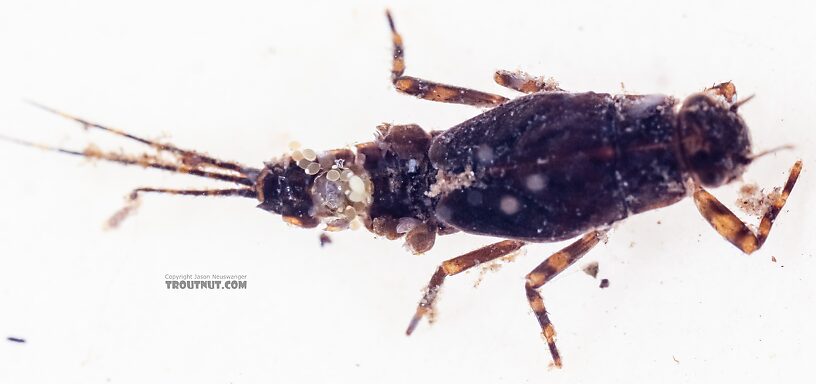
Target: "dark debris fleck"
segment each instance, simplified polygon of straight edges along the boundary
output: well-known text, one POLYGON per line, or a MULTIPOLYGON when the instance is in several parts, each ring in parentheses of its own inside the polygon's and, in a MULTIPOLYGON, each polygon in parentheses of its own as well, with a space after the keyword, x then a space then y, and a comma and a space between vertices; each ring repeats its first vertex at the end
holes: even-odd
POLYGON ((325 247, 327 244, 331 244, 332 242, 331 238, 325 233, 321 233, 319 237, 321 247, 325 247))
POLYGON ((599 263, 597 262, 592 262, 583 267, 583 271, 594 278, 596 278, 599 270, 599 263))

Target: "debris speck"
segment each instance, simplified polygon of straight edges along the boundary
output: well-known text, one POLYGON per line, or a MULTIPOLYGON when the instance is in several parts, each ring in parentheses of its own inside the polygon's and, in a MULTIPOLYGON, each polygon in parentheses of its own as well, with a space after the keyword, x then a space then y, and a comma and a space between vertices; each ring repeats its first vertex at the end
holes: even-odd
POLYGON ((603 289, 609 287, 610 282, 609 281, 609 280, 605 278, 601 280, 599 287, 603 289))
POLYGON ((586 265, 583 269, 584 272, 594 278, 597 278, 597 276, 599 269, 599 263, 597 262, 591 262, 586 265))
POLYGON ((9 336, 8 338, 7 336, 7 341, 18 343, 25 343, 26 341, 26 340, 22 338, 9 336))
POLYGON ((496 272, 501 269, 502 265, 497 261, 491 261, 493 262, 486 263, 482 265, 477 278, 474 282, 473 287, 476 288, 479 286, 488 272, 496 272))
POLYGON ((777 262, 777 258, 776 260, 775 256, 771 256, 771 261, 775 263, 777 262))
POLYGON ((431 186, 426 194, 429 197, 433 197, 450 192, 457 189, 466 188, 472 185, 476 177, 475 174, 470 166, 466 166, 464 172, 456 174, 445 172, 441 168, 437 174, 437 181, 431 186))
POLYGON ((325 233, 321 233, 319 237, 320 245, 321 247, 325 247, 327 244, 331 244, 332 242, 331 238, 325 233))
POLYGON ((681 362, 674 356, 672 356, 672 359, 678 364, 681 362))
POLYGON ((758 187, 756 183, 744 184, 740 189, 736 204, 742 211, 754 216, 759 217, 763 216, 767 210, 778 197, 780 193, 780 188, 774 188, 770 193, 766 193, 758 187))
POLYGON ((479 274, 472 287, 476 288, 480 285, 487 273, 491 272, 495 272, 499 271, 504 264, 512 262, 516 259, 523 250, 518 250, 491 262, 481 264, 479 274))

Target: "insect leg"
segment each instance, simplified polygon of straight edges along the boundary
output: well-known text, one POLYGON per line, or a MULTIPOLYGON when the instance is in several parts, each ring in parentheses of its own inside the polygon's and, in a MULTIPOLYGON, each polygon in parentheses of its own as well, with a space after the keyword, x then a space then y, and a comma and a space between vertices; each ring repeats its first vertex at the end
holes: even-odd
POLYGON ((168 143, 161 143, 157 141, 139 137, 118 129, 104 126, 66 113, 44 105, 30 101, 28 102, 34 106, 57 115, 76 122, 87 128, 94 128, 138 142, 152 147, 159 151, 164 151, 178 155, 181 161, 185 163, 200 165, 207 165, 224 170, 228 170, 237 172, 243 175, 256 176, 259 172, 259 170, 239 164, 235 162, 220 160, 199 152, 180 148, 168 143))
POLYGON ((529 304, 534 312, 542 330, 542 335, 546 338, 555 367, 561 367, 561 359, 555 343, 555 330, 549 318, 542 298, 537 290, 560 272, 564 270, 584 255, 604 238, 604 233, 600 231, 593 231, 549 257, 526 276, 525 290, 529 304))
POLYGON ((514 71, 498 70, 494 75, 494 81, 499 85, 524 93, 548 92, 565 91, 559 87, 558 82, 551 78, 535 77, 521 71, 514 71))
POLYGON ((761 248, 768 236, 774 221, 785 204, 799 176, 802 166, 801 160, 792 165, 788 179, 782 190, 767 209, 761 220, 757 233, 755 233, 731 211, 712 195, 696 184, 693 197, 698 209, 703 216, 717 232, 743 252, 749 254, 761 248))
POLYGON ((180 195, 203 196, 238 196, 252 198, 256 198, 256 190, 248 188, 224 189, 185 190, 181 189, 173 189, 145 187, 135 189, 128 195, 126 205, 111 216, 107 221, 105 227, 111 229, 118 227, 120 223, 130 215, 139 205, 139 198, 141 193, 158 193, 180 195))
POLYGON ((403 75, 405 67, 403 44, 401 35, 397 32, 390 12, 386 11, 387 16, 392 35, 393 46, 393 54, 391 74, 392 83, 398 91, 424 99, 433 101, 469 105, 480 107, 495 107, 509 100, 502 96, 460 87, 443 84, 403 75))
POLYGON ((730 104, 736 101, 736 90, 735 86, 732 82, 728 81, 728 82, 721 83, 705 89, 703 92, 724 97, 730 104))
POLYGON ((431 312, 438 293, 446 277, 454 275, 481 264, 507 255, 518 250, 526 244, 522 241, 510 240, 505 240, 487 246, 446 261, 441 264, 433 275, 423 297, 420 301, 415 314, 411 320, 405 334, 410 335, 423 317, 431 312))

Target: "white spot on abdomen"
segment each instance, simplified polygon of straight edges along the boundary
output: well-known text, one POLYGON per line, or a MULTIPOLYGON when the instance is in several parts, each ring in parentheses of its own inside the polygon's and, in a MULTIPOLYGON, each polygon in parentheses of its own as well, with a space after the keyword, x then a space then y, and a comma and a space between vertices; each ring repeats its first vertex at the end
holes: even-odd
POLYGON ((493 149, 489 145, 483 144, 478 147, 476 155, 479 162, 484 163, 492 163, 495 157, 493 149))
POLYGON ((512 215, 516 213, 520 210, 520 204, 517 198, 512 196, 506 195, 501 198, 500 203, 500 208, 503 213, 507 215, 512 215))
POLYGON ((544 189, 546 185, 546 181, 544 177, 540 174, 528 175, 525 181, 525 184, 528 190, 532 192, 538 192, 544 189))

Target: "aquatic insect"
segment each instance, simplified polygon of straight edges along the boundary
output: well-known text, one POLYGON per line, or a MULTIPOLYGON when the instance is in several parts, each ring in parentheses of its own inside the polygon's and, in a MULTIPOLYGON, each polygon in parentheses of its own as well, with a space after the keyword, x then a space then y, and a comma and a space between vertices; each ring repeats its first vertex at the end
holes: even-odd
POLYGON ((408 335, 430 313, 445 278, 512 253, 530 242, 554 242, 578 237, 576 241, 546 259, 526 276, 525 294, 539 323, 556 367, 561 365, 553 327, 538 289, 605 239, 609 227, 631 215, 667 206, 691 195, 701 213, 715 230, 746 254, 761 248, 794 186, 803 164, 796 161, 781 192, 772 199, 756 233, 706 190, 736 180, 760 154, 753 154, 747 128, 737 111, 746 100, 738 101, 733 83, 723 83, 688 97, 681 103, 665 95, 615 95, 589 92, 575 93, 562 90, 554 80, 534 77, 519 72, 497 71, 494 77, 499 85, 527 94, 513 99, 497 95, 406 76, 402 40, 388 14, 394 49, 390 80, 398 91, 427 100, 470 105, 490 109, 443 132, 427 132, 416 125, 380 125, 376 140, 348 148, 318 152, 293 146, 292 152, 256 168, 140 137, 41 106, 87 127, 102 130, 152 147, 155 153, 136 155, 104 151, 92 146, 80 151, 39 145, 15 139, 5 140, 77 156, 158 169, 232 183, 237 187, 226 189, 183 190, 147 187, 131 191, 128 204, 107 222, 116 227, 137 205, 143 193, 207 196, 237 196, 257 200, 259 208, 282 216, 287 223, 304 228, 322 227, 329 231, 363 227, 387 239, 402 239, 413 254, 431 250, 437 236, 459 231, 501 238, 499 242, 442 262, 433 275, 407 329, 408 335))

